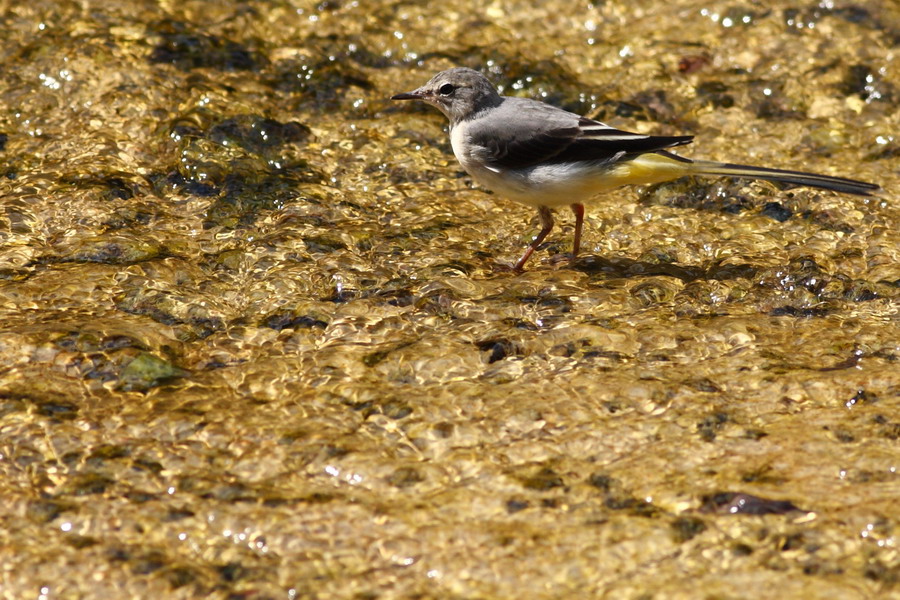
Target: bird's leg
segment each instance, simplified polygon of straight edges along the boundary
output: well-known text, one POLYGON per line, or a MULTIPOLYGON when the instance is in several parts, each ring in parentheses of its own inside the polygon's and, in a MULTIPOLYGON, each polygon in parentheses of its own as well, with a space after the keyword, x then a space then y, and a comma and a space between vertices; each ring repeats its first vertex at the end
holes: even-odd
POLYGON ((575 216, 575 228, 573 246, 572 257, 573 259, 579 254, 582 233, 585 210, 584 205, 579 203, 573 203, 571 208, 575 216))
POLYGON ((542 227, 542 229, 529 245, 522 257, 516 263, 514 269, 520 272, 532 254, 543 241, 552 229, 554 224, 552 213, 550 209, 546 207, 540 207, 539 211, 542 227))

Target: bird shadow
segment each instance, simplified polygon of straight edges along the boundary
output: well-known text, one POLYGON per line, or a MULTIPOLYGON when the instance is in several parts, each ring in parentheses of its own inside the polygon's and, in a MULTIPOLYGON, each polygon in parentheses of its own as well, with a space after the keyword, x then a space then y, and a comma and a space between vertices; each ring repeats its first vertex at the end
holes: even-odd
POLYGON ((740 278, 753 278, 759 271, 759 267, 747 264, 724 264, 720 261, 713 261, 704 266, 682 265, 671 263, 662 263, 637 260, 624 257, 608 258, 596 255, 584 255, 578 257, 568 265, 572 269, 590 275, 602 275, 613 278, 636 278, 654 276, 670 276, 686 282, 701 280, 728 280, 740 278))

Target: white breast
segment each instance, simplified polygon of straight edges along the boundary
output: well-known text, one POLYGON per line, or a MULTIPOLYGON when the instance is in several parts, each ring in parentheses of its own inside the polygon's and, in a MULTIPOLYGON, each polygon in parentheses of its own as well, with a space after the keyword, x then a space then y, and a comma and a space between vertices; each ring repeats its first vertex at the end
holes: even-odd
POLYGON ((465 133, 466 127, 464 123, 451 128, 451 145, 455 156, 460 164, 468 174, 474 178, 479 184, 504 197, 531 205, 535 205, 529 198, 536 192, 525 176, 515 170, 487 167, 483 156, 479 156, 480 147, 470 143, 465 133))

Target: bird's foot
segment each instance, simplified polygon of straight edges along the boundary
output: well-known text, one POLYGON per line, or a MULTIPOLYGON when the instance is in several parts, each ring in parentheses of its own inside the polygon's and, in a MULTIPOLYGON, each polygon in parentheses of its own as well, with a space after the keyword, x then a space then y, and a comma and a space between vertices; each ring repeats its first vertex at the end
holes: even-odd
POLYGON ((550 263, 554 266, 558 266, 564 264, 569 267, 573 266, 576 260, 577 255, 570 253, 559 253, 550 256, 549 259, 550 263))
POLYGON ((524 269, 516 264, 512 263, 505 263, 495 262, 490 265, 490 269, 492 273, 497 274, 507 274, 511 273, 518 274, 522 273, 524 269))

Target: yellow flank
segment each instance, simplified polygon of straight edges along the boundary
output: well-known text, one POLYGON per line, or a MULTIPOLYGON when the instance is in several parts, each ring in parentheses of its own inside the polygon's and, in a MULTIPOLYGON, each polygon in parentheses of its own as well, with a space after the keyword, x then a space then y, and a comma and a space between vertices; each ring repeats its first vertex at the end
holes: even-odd
POLYGON ((673 159, 660 154, 648 153, 629 161, 618 163, 603 179, 609 178, 608 185, 603 185, 606 189, 623 185, 637 185, 657 183, 669 181, 688 174, 694 171, 692 163, 673 159))

